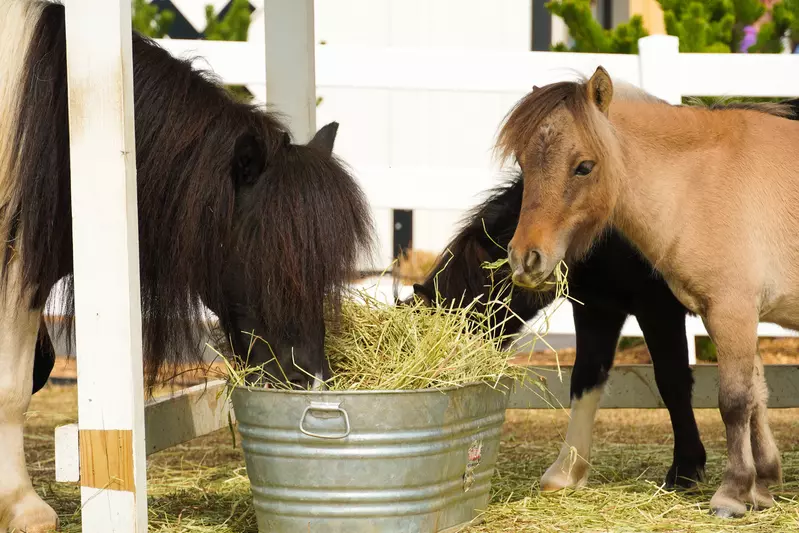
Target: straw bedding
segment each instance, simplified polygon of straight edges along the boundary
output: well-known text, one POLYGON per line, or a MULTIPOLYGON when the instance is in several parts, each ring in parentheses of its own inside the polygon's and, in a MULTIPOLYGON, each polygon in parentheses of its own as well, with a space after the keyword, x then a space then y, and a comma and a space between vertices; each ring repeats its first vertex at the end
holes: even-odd
MULTIPOLYGON (((724 457, 724 430, 717 410, 697 410, 697 419, 709 453, 708 482, 700 492, 688 495, 663 491, 658 487, 671 459, 671 430, 666 410, 604 410, 599 412, 593 458, 594 468, 587 488, 555 494, 539 494, 537 480, 555 457, 567 423, 567 413, 559 409, 508 412, 496 474, 493 479, 493 498, 482 525, 465 529, 463 533, 521 533, 556 532, 571 533, 626 532, 735 533, 777 533, 799 531, 799 409, 773 410, 770 416, 775 436, 783 452, 786 483, 778 494, 778 505, 770 510, 750 514, 737 521, 722 521, 707 515, 707 503, 718 481, 724 457)), ((163 533, 256 533, 255 516, 240 447, 234 448, 230 434, 224 430, 148 457, 149 531, 163 533)), ((76 414, 76 388, 50 385, 33 398, 26 430, 26 450, 35 488, 55 507, 62 519, 62 532, 80 532, 80 495, 77 485, 53 483, 53 427, 74 421, 76 414)))

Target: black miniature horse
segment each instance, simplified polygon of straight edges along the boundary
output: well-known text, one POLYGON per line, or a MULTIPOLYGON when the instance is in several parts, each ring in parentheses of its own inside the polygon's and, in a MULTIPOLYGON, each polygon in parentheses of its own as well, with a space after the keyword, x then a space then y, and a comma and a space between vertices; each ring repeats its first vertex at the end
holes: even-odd
MULTIPOLYGON (((593 423, 601 394, 614 360, 621 329, 629 315, 635 316, 645 337, 652 359, 658 388, 670 415, 675 439, 673 461, 665 480, 667 487, 690 487, 703 478, 706 457, 692 409, 691 401, 693 380, 688 360, 688 349, 685 328, 686 311, 652 267, 616 232, 608 231, 599 245, 581 262, 570 265, 568 277, 570 294, 585 305, 573 304, 573 310, 576 333, 576 357, 571 380, 571 417, 565 443, 557 460, 542 477, 541 484, 543 491, 583 485, 587 479, 593 423), (578 459, 570 459, 571 446, 576 448, 578 459)), ((521 177, 517 177, 495 190, 490 198, 471 212, 461 230, 452 241, 424 283, 414 285, 414 293, 429 302, 435 299, 436 287, 442 299, 470 302, 487 291, 490 272, 480 265, 507 257, 507 246, 514 233, 520 213, 523 185, 521 177)), ((526 322, 554 300, 554 293, 532 292, 513 287, 509 307, 526 322)), ((508 319, 503 333, 514 334, 524 323, 500 307, 496 318, 498 322, 508 319)), ((494 279, 509 278, 510 273, 506 265, 493 273, 494 279)))

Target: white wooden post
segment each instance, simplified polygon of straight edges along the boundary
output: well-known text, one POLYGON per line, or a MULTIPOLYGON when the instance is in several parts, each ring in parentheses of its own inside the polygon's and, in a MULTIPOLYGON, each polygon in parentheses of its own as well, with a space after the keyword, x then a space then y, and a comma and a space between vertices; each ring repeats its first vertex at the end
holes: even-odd
POLYGON ((83 533, 146 533, 147 517, 142 351, 132 69, 131 0, 86 0, 69 2, 66 11, 67 50, 75 291, 81 500, 83 533))
POLYGON ((316 132, 315 42, 314 35, 314 0, 265 0, 264 5, 265 30, 266 94, 267 103, 289 120, 288 124, 297 143, 306 143, 316 132))
POLYGON ((640 85, 644 90, 675 105, 681 103, 682 95, 680 89, 679 54, 679 38, 671 35, 652 35, 639 39, 640 85))

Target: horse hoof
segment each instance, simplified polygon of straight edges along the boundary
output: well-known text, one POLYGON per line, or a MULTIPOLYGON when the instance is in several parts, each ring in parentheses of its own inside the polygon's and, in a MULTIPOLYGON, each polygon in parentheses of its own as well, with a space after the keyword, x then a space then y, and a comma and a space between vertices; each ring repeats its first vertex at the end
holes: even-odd
POLYGON ((31 490, 18 502, 11 506, 11 519, 8 525, 8 531, 15 531, 23 533, 47 533, 57 531, 59 526, 59 521, 57 513, 35 493, 31 490))
POLYGON ((698 483, 704 479, 704 469, 698 466, 692 467, 679 467, 674 463, 667 474, 665 480, 665 487, 668 489, 691 489, 696 487, 698 483), (680 472, 679 476, 676 472, 680 472))
POLYGON ((717 517, 726 519, 743 517, 747 510, 745 504, 727 496, 721 495, 717 493, 711 500, 710 504, 711 508, 711 514, 717 517))
POLYGON ((742 516, 742 514, 739 514, 730 509, 724 508, 711 508, 710 514, 719 518, 726 519, 738 518, 742 516))
POLYGON ((769 508, 773 506, 775 502, 768 488, 764 482, 758 481, 753 489, 751 494, 753 506, 755 510, 761 510, 769 508))
POLYGON ((542 477, 540 483, 540 488, 542 492, 553 492, 569 488, 578 488, 584 486, 587 481, 587 470, 579 479, 575 479, 567 473, 561 471, 559 465, 558 467, 549 469, 542 477))

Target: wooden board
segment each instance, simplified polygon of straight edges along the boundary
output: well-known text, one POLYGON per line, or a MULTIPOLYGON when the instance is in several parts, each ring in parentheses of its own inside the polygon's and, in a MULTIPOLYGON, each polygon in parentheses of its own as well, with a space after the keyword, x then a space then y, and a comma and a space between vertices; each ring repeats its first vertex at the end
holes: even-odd
MULTIPOLYGON (((227 427, 235 419, 230 403, 224 394, 225 381, 217 380, 190 387, 149 401, 145 407, 146 454, 149 455, 227 427)), ((56 428, 55 437, 55 460, 56 482, 76 482, 80 479, 84 485, 94 486, 101 475, 83 470, 84 454, 89 452, 84 450, 84 442, 94 446, 95 440, 102 437, 89 435, 89 440, 83 441, 85 432, 78 432, 78 424, 71 424, 56 428), (88 479, 83 479, 88 474, 88 479)))
MULTIPOLYGON (((661 408, 665 407, 660 397, 654 377, 653 367, 649 365, 626 365, 614 367, 611 371, 601 404, 601 408, 661 408)), ((558 407, 570 407, 569 388, 572 367, 562 367, 562 380, 554 367, 528 368, 529 379, 522 384, 517 383, 511 395, 509 408, 518 409, 534 409, 558 407)), ((765 373, 770 393, 769 408, 792 408, 799 407, 799 365, 765 365, 765 373)), ((698 365, 693 367, 694 384, 693 391, 693 408, 718 408, 718 365, 698 365)))

